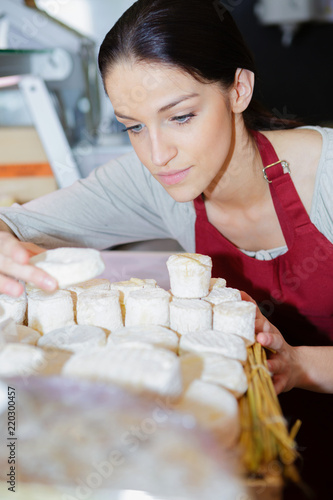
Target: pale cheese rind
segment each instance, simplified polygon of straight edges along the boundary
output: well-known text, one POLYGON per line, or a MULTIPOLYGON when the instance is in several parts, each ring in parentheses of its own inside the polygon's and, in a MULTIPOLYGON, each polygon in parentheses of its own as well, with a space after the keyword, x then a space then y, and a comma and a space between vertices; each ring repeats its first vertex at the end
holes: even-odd
POLYGON ((247 359, 247 351, 245 343, 243 339, 236 335, 225 334, 215 330, 207 330, 205 331, 189 333, 180 337, 179 350, 179 354, 190 353, 197 353, 202 354, 206 353, 219 354, 229 358, 239 360, 243 365, 247 359))
POLYGON ((214 307, 213 328, 227 334, 232 334, 241 336, 245 341, 247 346, 252 345, 255 341, 255 329, 256 305, 251 302, 243 301, 237 302, 228 302, 219 304, 214 307))
POLYGON ((192 354, 188 354, 181 357, 181 360, 183 372, 183 378, 188 381, 192 377, 199 379, 203 381, 221 386, 230 391, 238 398, 242 396, 247 391, 248 385, 247 378, 243 366, 239 361, 217 354, 206 353, 202 354, 197 353, 196 355, 192 354))
POLYGON ((138 393, 150 393, 172 398, 178 398, 183 388, 182 383, 180 361, 178 356, 172 352, 145 345, 130 345, 115 346, 111 349, 104 348, 92 353, 75 355, 63 366, 63 375, 76 378, 84 378, 97 381, 111 382, 138 393))
POLYGON ((213 313, 211 304, 208 303, 199 299, 173 299, 170 305, 170 328, 181 335, 185 335, 191 332, 212 329, 212 317, 213 313))
POLYGON ((28 327, 23 325, 17 325, 12 318, 10 318, 0 324, 0 346, 10 343, 18 343, 25 344, 36 345, 38 340, 41 336, 39 332, 28 327))
POLYGON ((77 309, 76 313, 78 325, 88 325, 97 326, 106 330, 108 333, 123 326, 123 322, 118 290, 97 290, 93 289, 82 292, 77 297, 77 309))
POLYGON ((227 284, 226 280, 223 278, 211 278, 210 283, 209 291, 211 292, 211 291, 222 288, 225 288, 227 284))
POLYGON ((228 390, 201 380, 194 380, 189 386, 185 392, 179 403, 174 406, 176 410, 193 415, 199 424, 204 428, 214 432, 219 441, 225 448, 229 448, 236 444, 238 438, 240 433, 240 420, 237 400, 228 390))
POLYGON ((241 295, 239 290, 234 288, 226 287, 216 287, 205 297, 202 299, 209 302, 214 305, 231 301, 241 301, 241 295))
POLYGON ((11 343, 4 346, 0 351, 0 376, 26 376, 39 373, 37 372, 44 366, 47 361, 47 359, 42 349, 31 345, 24 345, 17 343, 11 343))
POLYGON ((95 326, 83 325, 73 325, 48 332, 39 339, 37 345, 40 347, 57 349, 69 351, 74 353, 83 352, 90 352, 95 349, 100 348, 106 345, 106 334, 103 329, 95 326))
POLYGON ((90 290, 88 291, 95 290, 110 290, 111 284, 109 280, 105 279, 93 279, 86 281, 68 287, 65 289, 69 290, 72 296, 74 309, 74 314, 75 322, 77 319, 77 298, 79 294, 85 291, 90 290))
POLYGON ((105 269, 105 265, 102 259, 100 252, 94 249, 88 248, 78 248, 64 247, 45 251, 35 256, 30 259, 30 264, 40 268, 57 280, 59 288, 66 288, 71 285, 92 279, 101 274, 105 269))
POLYGON ((28 293, 28 326, 42 334, 44 334, 52 330, 66 326, 74 325, 74 316, 73 301, 70 292, 66 290, 58 290, 52 293, 48 293, 37 289, 28 293))
POLYGON ((12 297, 8 295, 4 294, 0 294, 0 322, 9 319, 7 318, 12 318, 16 324, 23 324, 25 320, 26 315, 27 303, 27 299, 25 293, 18 297, 12 297))
POLYGON ((179 338, 177 334, 168 328, 158 325, 136 325, 138 326, 124 327, 119 329, 110 334, 107 341, 107 346, 113 346, 131 342, 146 343, 156 347, 170 350, 177 353, 178 351, 179 338))
POLYGON ((148 288, 130 292, 127 298, 126 305, 125 326, 145 325, 154 324, 168 327, 170 323, 169 312, 169 304, 171 297, 170 293, 161 288, 148 288))
POLYGON ((212 259, 208 256, 195 253, 183 253, 172 255, 167 259, 167 264, 170 280, 171 292, 175 297, 182 298, 201 298, 209 294, 212 265, 212 259))
POLYGON ((152 288, 156 288, 156 280, 152 279, 146 279, 132 278, 129 280, 118 282, 111 282, 111 290, 118 290, 119 294, 123 320, 125 324, 126 309, 126 305, 127 299, 130 293, 136 291, 143 289, 152 288))

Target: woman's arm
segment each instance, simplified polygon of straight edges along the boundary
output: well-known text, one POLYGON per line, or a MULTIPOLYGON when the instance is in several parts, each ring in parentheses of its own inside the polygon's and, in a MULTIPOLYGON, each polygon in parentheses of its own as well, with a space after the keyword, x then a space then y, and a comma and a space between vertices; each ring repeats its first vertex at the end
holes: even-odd
POLYGON ((24 290, 23 285, 16 280, 28 281, 47 291, 54 291, 57 287, 56 281, 45 272, 33 266, 29 265, 29 260, 32 256, 42 252, 43 249, 33 244, 20 242, 14 235, 10 228, 2 221, 0 221, 0 293, 4 293, 16 297, 22 294, 24 290))
MULTIPOLYGON (((272 374, 273 381, 277 394, 288 391, 293 388, 300 388, 318 392, 329 393, 333 393, 333 346, 300 346, 294 347, 289 345, 284 339, 279 330, 267 320, 257 307, 257 314, 255 330, 257 335, 256 340, 264 347, 274 351, 268 353, 268 367, 272 374)), ((254 302, 249 295, 242 291, 242 299, 254 302)))

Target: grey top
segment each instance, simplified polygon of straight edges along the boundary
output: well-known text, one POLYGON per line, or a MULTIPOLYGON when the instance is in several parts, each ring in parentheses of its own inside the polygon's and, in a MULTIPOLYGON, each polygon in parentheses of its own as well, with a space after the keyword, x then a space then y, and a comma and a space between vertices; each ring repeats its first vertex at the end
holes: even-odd
MULTIPOLYGON (((125 243, 145 240, 169 238, 176 239, 187 252, 195 252, 195 224, 196 216, 193 202, 180 203, 173 200, 159 183, 155 180, 132 151, 96 169, 85 179, 77 181, 73 185, 37 199, 20 206, 16 204, 9 208, 1 208, 0 218, 10 227, 20 240, 29 241, 46 248, 53 248, 61 246, 92 247, 101 250, 125 243)), ((320 232, 333 243, 333 128, 307 127, 317 130, 322 134, 323 141, 321 157, 318 168, 310 218, 320 232)), ((262 260, 274 258, 286 251, 286 246, 274 249, 245 253, 262 260)))

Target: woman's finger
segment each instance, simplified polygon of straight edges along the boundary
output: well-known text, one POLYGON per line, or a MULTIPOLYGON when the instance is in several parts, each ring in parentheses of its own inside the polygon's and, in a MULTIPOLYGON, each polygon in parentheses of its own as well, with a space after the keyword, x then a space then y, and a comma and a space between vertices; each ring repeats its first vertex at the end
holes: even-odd
POLYGON ((273 376, 272 381, 277 395, 278 395, 284 391, 286 387, 286 382, 285 377, 284 377, 280 375, 275 375, 277 376, 273 376))
POLYGON ((24 291, 24 286, 20 283, 6 276, 0 275, 0 293, 1 293, 12 296, 13 297, 19 297, 24 291))
POLYGON ((279 334, 275 333, 262 332, 257 335, 257 341, 264 347, 272 349, 275 351, 279 352, 283 347, 284 343, 283 337, 279 334))
POLYGON ((32 243, 27 242, 23 242, 22 244, 25 249, 29 252, 30 257, 34 256, 41 253, 45 252, 46 250, 32 243))
POLYGON ((28 252, 19 240, 10 234, 2 232, 0 232, 0 246, 2 255, 9 258, 15 262, 19 264, 24 264, 28 263, 30 257, 28 252))

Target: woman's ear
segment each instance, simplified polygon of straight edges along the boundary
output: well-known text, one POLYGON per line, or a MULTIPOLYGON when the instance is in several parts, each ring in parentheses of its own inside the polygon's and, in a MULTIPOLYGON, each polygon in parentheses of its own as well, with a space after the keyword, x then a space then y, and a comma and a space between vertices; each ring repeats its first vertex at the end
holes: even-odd
POLYGON ((251 71, 246 69, 238 68, 235 74, 234 86, 231 92, 230 96, 230 100, 231 108, 234 113, 241 113, 246 110, 252 98, 254 87, 254 79, 255 81, 254 73, 251 71))

